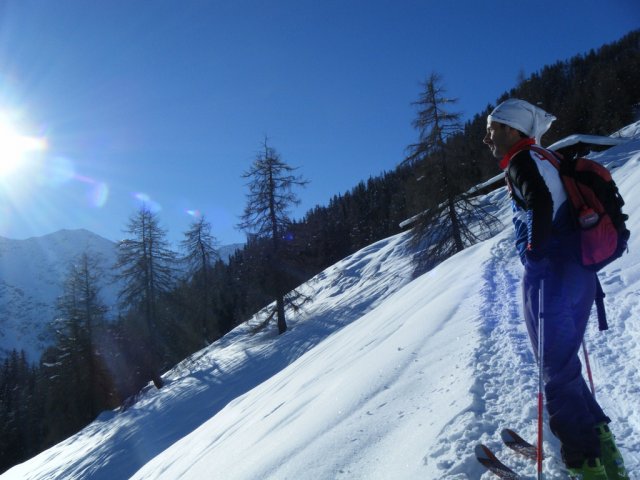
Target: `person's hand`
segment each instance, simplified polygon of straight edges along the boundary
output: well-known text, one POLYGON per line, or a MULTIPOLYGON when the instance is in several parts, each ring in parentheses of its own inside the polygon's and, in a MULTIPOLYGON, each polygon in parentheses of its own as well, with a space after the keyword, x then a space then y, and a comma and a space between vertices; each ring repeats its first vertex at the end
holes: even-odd
POLYGON ((542 257, 538 258, 534 255, 527 251, 524 258, 525 273, 529 279, 534 281, 538 281, 546 277, 551 266, 550 260, 546 257, 542 257))

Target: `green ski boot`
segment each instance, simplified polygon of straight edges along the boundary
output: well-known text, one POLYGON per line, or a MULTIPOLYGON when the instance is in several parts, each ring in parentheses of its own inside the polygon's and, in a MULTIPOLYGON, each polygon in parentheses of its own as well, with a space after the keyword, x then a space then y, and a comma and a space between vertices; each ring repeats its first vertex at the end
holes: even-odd
POLYGON ((609 480, 631 480, 625 467, 623 459, 620 452, 615 443, 614 437, 606 423, 601 423, 595 426, 600 441, 601 453, 601 458, 602 462, 605 467, 607 474, 609 480))
POLYGON ((609 480, 604 466, 598 458, 586 460, 580 468, 568 468, 569 477, 573 480, 609 480))

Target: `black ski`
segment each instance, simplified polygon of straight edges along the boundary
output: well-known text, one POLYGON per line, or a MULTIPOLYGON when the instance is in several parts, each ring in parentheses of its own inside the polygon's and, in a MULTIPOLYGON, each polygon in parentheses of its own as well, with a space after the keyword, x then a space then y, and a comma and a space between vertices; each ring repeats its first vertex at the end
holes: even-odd
POLYGON ((527 458, 533 461, 537 461, 537 447, 531 444, 525 440, 514 431, 510 429, 504 429, 501 433, 501 437, 506 446, 527 458))
POLYGON ((518 474, 502 463, 488 447, 482 444, 478 444, 475 448, 475 454, 478 461, 486 468, 500 478, 511 480, 520 480, 521 478, 518 474))

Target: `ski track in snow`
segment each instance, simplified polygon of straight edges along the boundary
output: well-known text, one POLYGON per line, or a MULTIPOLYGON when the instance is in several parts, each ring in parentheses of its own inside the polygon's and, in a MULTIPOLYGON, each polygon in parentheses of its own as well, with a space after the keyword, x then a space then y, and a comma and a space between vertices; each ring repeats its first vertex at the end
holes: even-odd
MULTIPOLYGON (((484 266, 483 278, 484 282, 480 289, 481 299, 478 304, 480 337, 472 359, 475 379, 470 391, 471 402, 470 407, 453 418, 441 433, 430 457, 436 460, 444 478, 454 480, 495 478, 479 465, 470 447, 478 443, 484 443, 491 447, 502 460, 521 474, 535 477, 535 465, 504 447, 500 438, 500 431, 505 427, 513 428, 527 438, 534 440, 537 426, 537 371, 527 332, 522 319, 519 283, 522 268, 513 255, 513 235, 509 229, 492 242, 491 256, 484 266)), ((545 461, 547 476, 558 472, 560 465, 555 455, 545 461)), ((559 447, 547 427, 545 434, 545 449, 557 451, 559 447)), ((565 478, 559 472, 557 478, 565 478)))
MULTIPOLYGON (((535 465, 530 461, 519 456, 503 445, 500 439, 500 431, 504 428, 513 428, 534 444, 537 436, 537 366, 523 318, 520 285, 522 269, 517 257, 513 255, 514 243, 512 231, 510 230, 493 245, 491 257, 485 266, 482 311, 483 323, 480 327, 483 334, 484 345, 480 345, 477 351, 476 386, 474 397, 482 409, 477 421, 484 433, 479 440, 492 448, 502 460, 522 475, 535 477, 535 465)), ((559 471, 561 465, 556 455, 547 455, 544 467, 546 478, 565 478, 559 471)), ((559 448, 557 441, 545 426, 545 452, 557 452, 559 448)), ((491 478, 491 474, 487 473, 482 478, 491 478)))
MULTIPOLYGON (((451 420, 440 434, 432 452, 424 460, 437 462, 443 478, 454 480, 479 478, 488 480, 495 477, 478 464, 468 446, 484 442, 508 465, 525 478, 536 478, 536 465, 504 446, 500 438, 500 430, 511 427, 535 445, 537 437, 537 365, 523 319, 520 286, 522 267, 512 252, 514 247, 512 231, 508 231, 500 236, 492 247, 491 257, 484 266, 479 328, 480 340, 473 359, 475 380, 470 392, 472 399, 470 407, 451 420)), ((629 403, 629 399, 640 398, 640 366, 626 360, 624 352, 639 350, 640 324, 634 321, 640 312, 640 300, 635 292, 628 292, 624 300, 606 306, 611 328, 606 334, 598 331, 594 306, 586 337, 598 400, 612 420, 611 425, 630 472, 640 469, 640 455, 633 453, 640 451, 640 424, 637 413, 637 404, 629 403), (628 318, 624 325, 613 325, 611 318, 628 318), (630 379, 625 384, 620 379, 630 379)), ((567 479, 560 455, 560 445, 545 421, 544 438, 545 459, 544 464, 545 479, 567 479)), ((612 285, 623 285, 627 283, 620 278, 622 272, 618 269, 609 274, 602 271, 599 275, 605 291, 615 299, 624 293, 612 291, 612 285)))

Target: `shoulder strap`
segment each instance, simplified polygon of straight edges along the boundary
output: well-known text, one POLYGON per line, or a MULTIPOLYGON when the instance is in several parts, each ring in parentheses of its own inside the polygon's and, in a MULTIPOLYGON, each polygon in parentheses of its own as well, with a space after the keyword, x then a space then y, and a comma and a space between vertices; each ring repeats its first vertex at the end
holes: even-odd
POLYGON ((560 161, 563 158, 557 153, 535 145, 531 145, 529 149, 537 153, 542 156, 547 160, 559 171, 561 170, 561 166, 560 161))
POLYGON ((608 325, 604 303, 605 295, 598 277, 596 276, 596 283, 597 281, 596 290, 596 294, 595 301, 597 313, 599 329, 601 331, 608 330, 609 326, 608 325))

